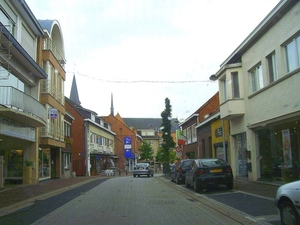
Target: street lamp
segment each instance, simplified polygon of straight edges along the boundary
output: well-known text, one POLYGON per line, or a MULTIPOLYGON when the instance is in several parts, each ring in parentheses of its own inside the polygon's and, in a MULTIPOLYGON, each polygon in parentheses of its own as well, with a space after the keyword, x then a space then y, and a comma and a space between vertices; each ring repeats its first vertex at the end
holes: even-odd
POLYGON ((217 76, 214 74, 213 74, 208 78, 212 81, 216 81, 217 80, 217 76))
MULTIPOLYGON (((222 120, 222 142, 224 154, 224 160, 228 161, 227 160, 226 146, 225 143, 225 134, 224 123, 224 119, 220 119, 222 120)), ((216 74, 212 74, 209 78, 209 80, 214 81, 218 80, 218 79, 216 74)))

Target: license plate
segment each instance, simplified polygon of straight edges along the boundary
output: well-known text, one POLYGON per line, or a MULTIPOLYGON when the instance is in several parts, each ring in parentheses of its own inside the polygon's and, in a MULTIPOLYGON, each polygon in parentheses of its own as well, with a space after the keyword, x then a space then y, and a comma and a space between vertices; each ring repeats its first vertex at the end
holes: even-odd
POLYGON ((222 169, 214 169, 209 171, 212 173, 215 173, 222 172, 222 169))
POLYGON ((143 170, 145 168, 139 168, 139 170, 143 170))

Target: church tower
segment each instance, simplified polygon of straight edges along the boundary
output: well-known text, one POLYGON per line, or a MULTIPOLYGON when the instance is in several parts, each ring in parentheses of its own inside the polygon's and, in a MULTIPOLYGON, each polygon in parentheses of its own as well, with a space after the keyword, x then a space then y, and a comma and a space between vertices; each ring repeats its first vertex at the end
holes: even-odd
POLYGON ((113 99, 113 95, 111 92, 111 110, 110 108, 111 112, 110 114, 113 116, 114 116, 114 112, 113 99))
POLYGON ((81 105, 81 103, 79 99, 79 96, 76 82, 75 75, 74 73, 73 78, 72 84, 71 88, 70 99, 71 100, 77 104, 77 105, 81 105))

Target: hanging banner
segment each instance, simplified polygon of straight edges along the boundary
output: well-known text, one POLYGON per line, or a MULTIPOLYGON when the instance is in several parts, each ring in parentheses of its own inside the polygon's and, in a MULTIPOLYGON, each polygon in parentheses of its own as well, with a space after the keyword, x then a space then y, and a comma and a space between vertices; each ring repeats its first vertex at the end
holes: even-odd
POLYGON ((135 157, 132 153, 132 141, 130 137, 126 136, 125 138, 124 136, 124 154, 125 158, 135 158, 135 157))
POLYGON ((286 130, 282 130, 282 136, 283 148, 284 162, 287 167, 291 167, 292 165, 292 161, 291 146, 290 137, 290 133, 289 129, 284 129, 286 130))

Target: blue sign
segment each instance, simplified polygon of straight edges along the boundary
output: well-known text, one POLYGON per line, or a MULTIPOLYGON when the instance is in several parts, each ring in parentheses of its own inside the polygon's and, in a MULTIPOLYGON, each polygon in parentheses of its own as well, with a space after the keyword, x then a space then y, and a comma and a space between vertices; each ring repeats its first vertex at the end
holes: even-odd
POLYGON ((125 158, 135 158, 135 155, 132 154, 132 141, 130 137, 126 136, 125 138, 124 136, 124 154, 125 158))

